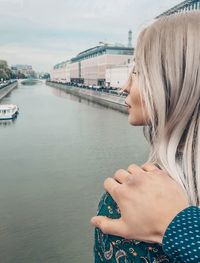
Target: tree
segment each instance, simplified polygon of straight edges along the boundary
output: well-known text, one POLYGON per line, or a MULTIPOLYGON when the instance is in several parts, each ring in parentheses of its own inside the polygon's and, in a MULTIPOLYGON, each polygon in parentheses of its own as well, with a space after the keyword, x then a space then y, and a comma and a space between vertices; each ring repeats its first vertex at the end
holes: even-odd
POLYGON ((11 78, 12 77, 12 73, 11 69, 8 68, 8 66, 7 61, 3 60, 0 60, 0 80, 3 79, 3 80, 7 80, 11 78))
POLYGON ((0 69, 4 69, 8 68, 8 66, 7 61, 3 60, 0 60, 0 69))
POLYGON ((8 75, 6 73, 4 69, 0 68, 0 80, 3 79, 4 80, 8 79, 8 75))
POLYGON ((48 73, 44 73, 44 76, 43 74, 42 79, 50 79, 50 74, 48 73))

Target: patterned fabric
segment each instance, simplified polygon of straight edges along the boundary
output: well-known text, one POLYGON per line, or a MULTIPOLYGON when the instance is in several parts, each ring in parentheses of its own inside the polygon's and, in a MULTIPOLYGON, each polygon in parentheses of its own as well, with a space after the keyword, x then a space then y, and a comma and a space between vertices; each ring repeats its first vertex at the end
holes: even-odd
POLYGON ((176 259, 181 262, 200 263, 200 208, 193 206, 185 209, 180 212, 172 221, 168 227, 164 235, 163 240, 163 250, 171 257, 176 259))
MULTIPOLYGON (((103 234, 99 228, 95 228, 95 236, 94 255, 96 263, 104 262, 117 263, 160 263, 166 263, 179 262, 172 259, 170 260, 167 255, 163 251, 161 245, 156 243, 147 243, 139 241, 133 240, 129 240, 116 236, 103 234)), ((111 218, 115 219, 120 217, 120 213, 119 209, 117 205, 109 194, 105 193, 102 198, 99 204, 97 215, 107 216, 111 218)))

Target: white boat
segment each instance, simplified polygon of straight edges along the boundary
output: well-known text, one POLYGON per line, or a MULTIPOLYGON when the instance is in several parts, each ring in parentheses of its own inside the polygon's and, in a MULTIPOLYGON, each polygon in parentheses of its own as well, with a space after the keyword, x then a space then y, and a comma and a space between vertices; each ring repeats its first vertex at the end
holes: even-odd
POLYGON ((14 119, 17 115, 19 111, 19 109, 17 105, 11 104, 3 104, 5 105, 0 105, 0 120, 14 119))

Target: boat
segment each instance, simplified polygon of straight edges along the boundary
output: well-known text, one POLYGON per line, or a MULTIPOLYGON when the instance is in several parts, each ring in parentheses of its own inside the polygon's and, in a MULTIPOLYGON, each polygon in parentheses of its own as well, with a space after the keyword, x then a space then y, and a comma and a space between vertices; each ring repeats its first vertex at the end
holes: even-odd
POLYGON ((17 105, 11 104, 1 104, 0 107, 0 120, 5 120, 14 119, 17 115, 19 111, 19 109, 17 105))

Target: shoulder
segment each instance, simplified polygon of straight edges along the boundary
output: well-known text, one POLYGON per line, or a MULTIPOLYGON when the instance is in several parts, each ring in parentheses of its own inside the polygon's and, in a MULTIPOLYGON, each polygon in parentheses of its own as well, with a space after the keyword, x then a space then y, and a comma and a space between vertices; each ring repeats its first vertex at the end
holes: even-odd
MULTIPOLYGON (((120 262, 143 262, 141 261, 148 262, 173 262, 175 261, 170 261, 168 257, 164 253, 160 244, 152 243, 147 243, 135 240, 128 240, 121 237, 110 235, 104 234, 100 229, 96 228, 95 231, 95 244, 94 248, 95 258, 95 262, 118 262, 120 257, 120 262)), ((120 211, 116 203, 108 193, 104 193, 99 203, 97 214, 98 215, 106 216, 115 219, 119 218, 121 216, 120 211)))

